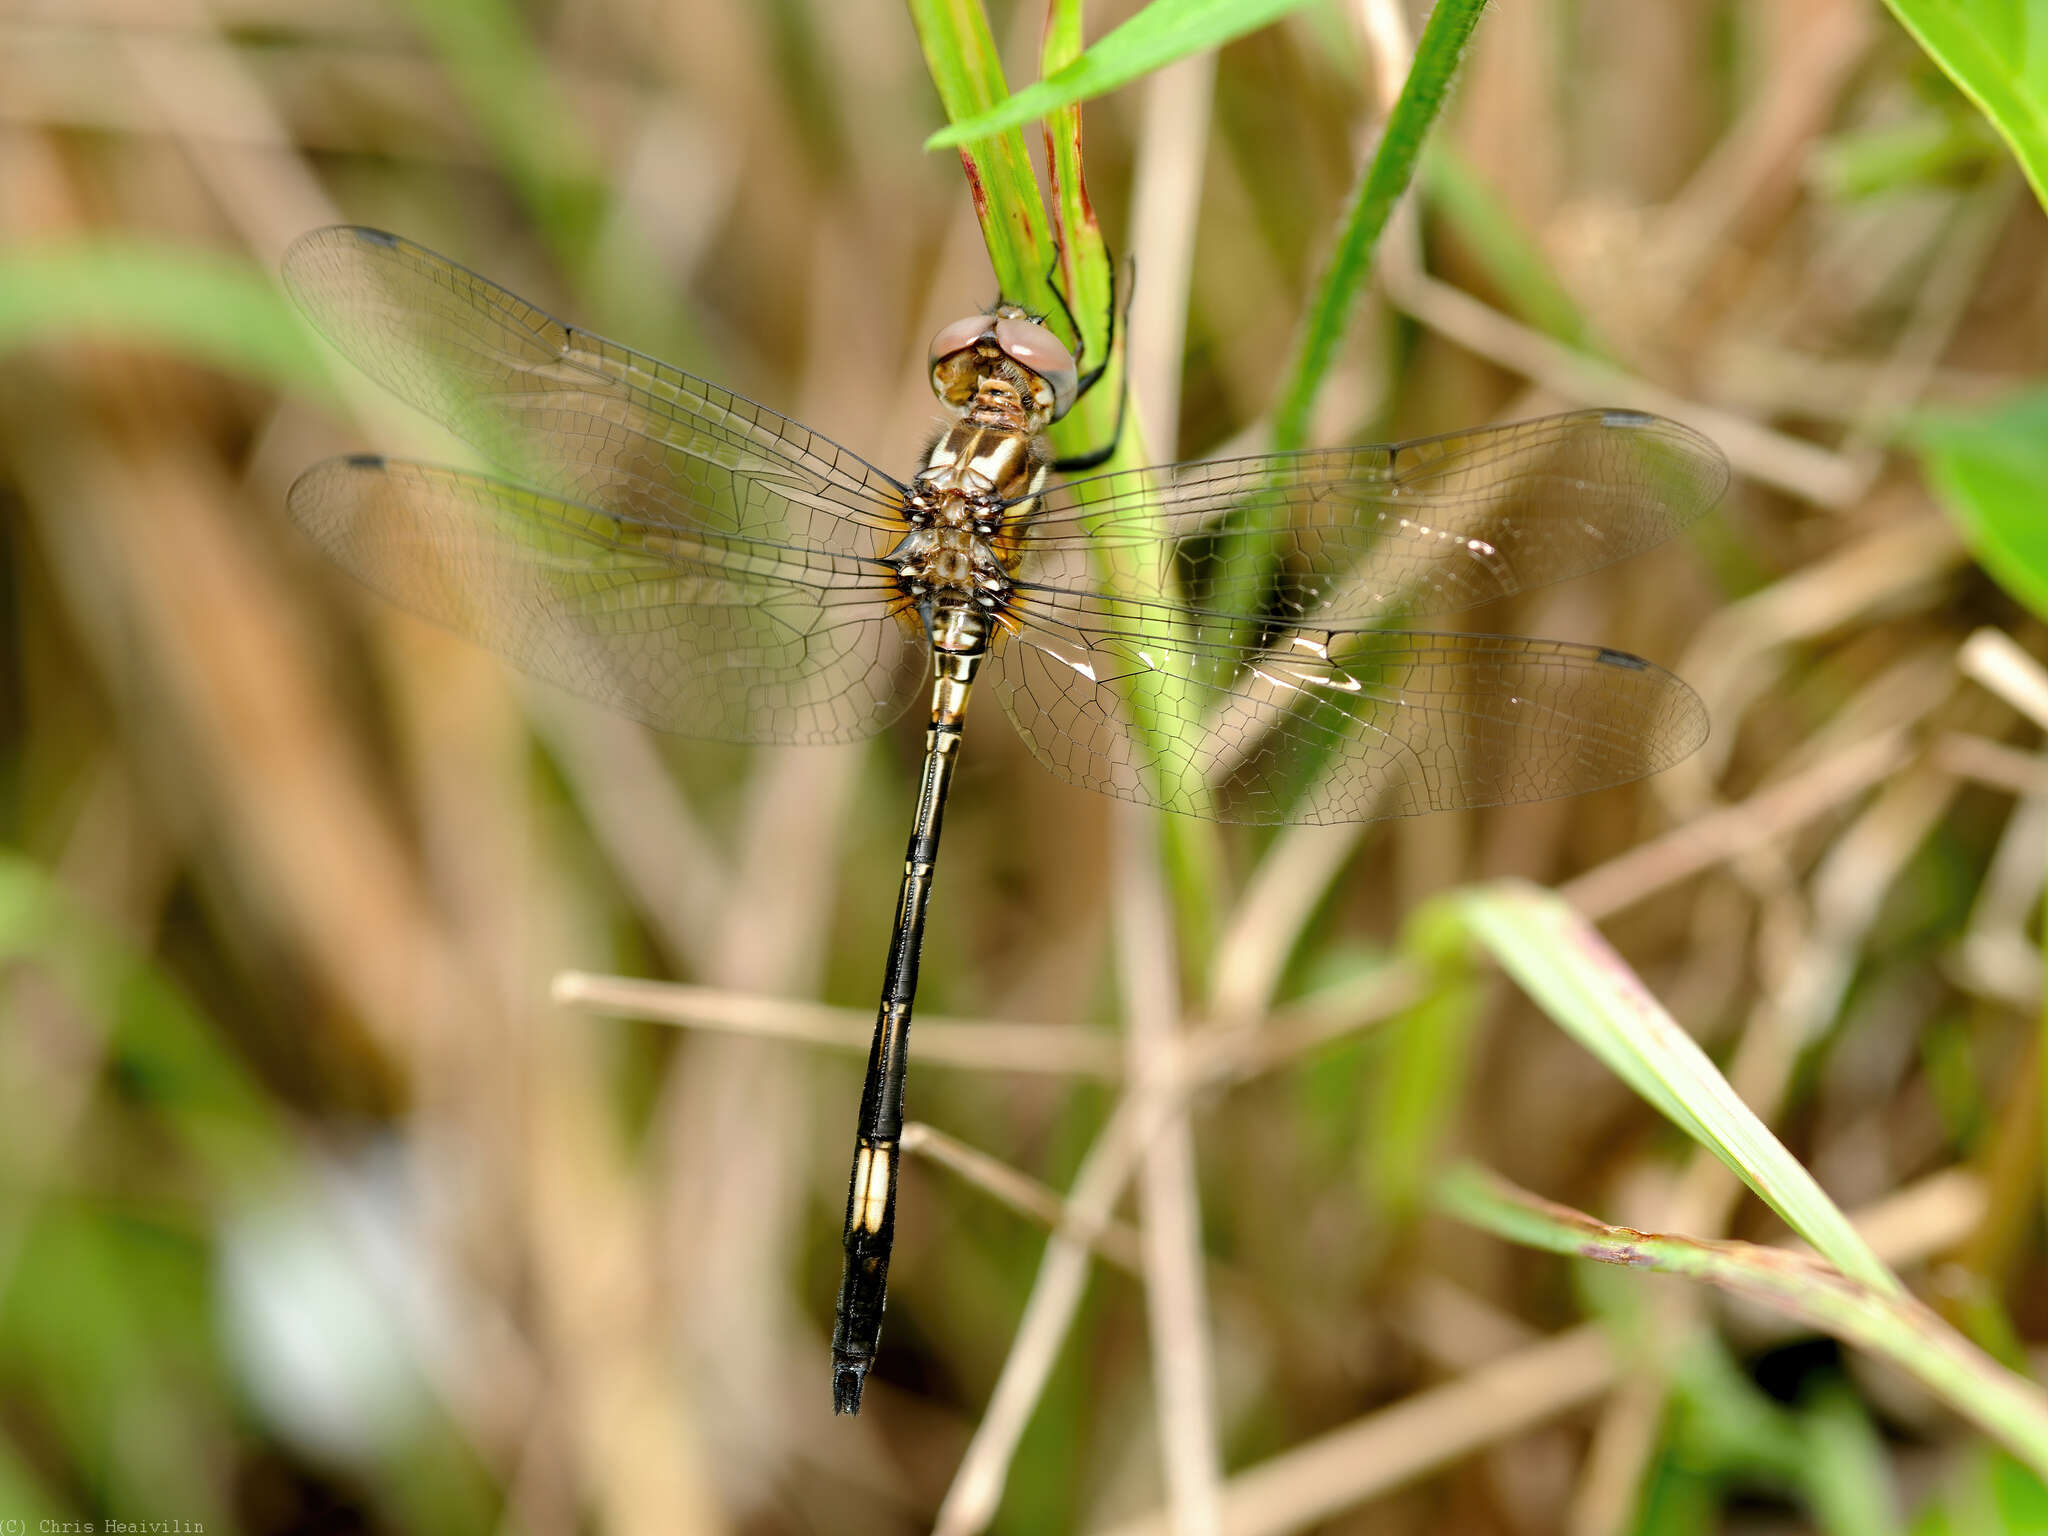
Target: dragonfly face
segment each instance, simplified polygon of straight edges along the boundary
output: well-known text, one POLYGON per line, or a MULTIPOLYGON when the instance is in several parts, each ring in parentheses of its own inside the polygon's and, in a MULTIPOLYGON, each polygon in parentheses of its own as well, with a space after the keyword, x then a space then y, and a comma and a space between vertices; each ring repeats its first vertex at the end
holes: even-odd
POLYGON ((955 322, 942 329, 932 342, 930 367, 933 390, 947 405, 969 411, 980 405, 985 390, 998 389, 1012 395, 1033 414, 1016 422, 1020 429, 1035 432, 1066 414, 1080 393, 1077 363, 1062 341, 1019 306, 1003 302, 991 313, 955 322))

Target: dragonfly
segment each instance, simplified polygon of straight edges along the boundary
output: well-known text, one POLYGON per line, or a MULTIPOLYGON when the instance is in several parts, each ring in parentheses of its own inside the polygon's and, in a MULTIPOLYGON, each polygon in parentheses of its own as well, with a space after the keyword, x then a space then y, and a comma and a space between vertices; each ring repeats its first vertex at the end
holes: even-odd
POLYGON ((375 229, 336 226, 301 236, 283 258, 285 287, 317 329, 366 374, 480 450, 496 474, 353 453, 309 468, 288 491, 289 515, 339 565, 386 598, 491 649, 519 668, 668 732, 743 742, 830 743, 873 737, 927 697, 924 762, 857 1122, 831 1365, 835 1410, 856 1413, 879 1346, 896 1211, 909 1032, 942 826, 970 695, 984 676, 1037 761, 1067 782, 1172 812, 1252 824, 1337 823, 1542 800, 1619 785, 1678 763, 1706 739, 1707 711, 1690 687, 1650 661, 1599 645, 1407 627, 1603 567, 1668 539, 1719 500, 1729 469, 1713 443, 1681 424, 1633 410, 1590 409, 1419 440, 1086 473, 1103 455, 1057 461, 1044 434, 1096 379, 1040 318, 1004 302, 938 332, 929 365, 945 424, 914 474, 900 479, 782 414, 559 319, 420 245, 375 229))

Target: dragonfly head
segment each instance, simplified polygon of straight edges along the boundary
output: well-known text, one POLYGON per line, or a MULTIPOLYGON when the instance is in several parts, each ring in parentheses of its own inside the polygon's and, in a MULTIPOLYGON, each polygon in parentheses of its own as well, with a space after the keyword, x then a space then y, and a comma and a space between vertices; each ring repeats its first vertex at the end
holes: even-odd
POLYGON ((949 323, 933 340, 930 357, 931 381, 935 393, 948 405, 964 409, 973 403, 987 382, 999 381, 1013 388, 1039 418, 1035 426, 1058 420, 1071 407, 1078 393, 1078 370, 1072 354, 1054 334, 1018 306, 1003 303, 992 312, 949 323))

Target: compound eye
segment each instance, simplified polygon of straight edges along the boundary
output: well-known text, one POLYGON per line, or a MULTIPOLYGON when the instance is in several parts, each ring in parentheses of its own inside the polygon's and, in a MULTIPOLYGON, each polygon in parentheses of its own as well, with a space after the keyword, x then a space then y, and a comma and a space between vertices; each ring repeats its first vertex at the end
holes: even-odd
POLYGON ((1078 389, 1078 373, 1073 357, 1064 344, 1047 328, 1029 320, 1005 316, 995 320, 996 342, 1006 356, 1045 382, 1054 395, 1053 418, 1058 419, 1073 403, 1078 389))
POLYGON ((971 348, 988 334, 996 322, 993 316, 983 314, 952 322, 940 330, 933 339, 930 350, 930 364, 935 368, 945 359, 971 348))

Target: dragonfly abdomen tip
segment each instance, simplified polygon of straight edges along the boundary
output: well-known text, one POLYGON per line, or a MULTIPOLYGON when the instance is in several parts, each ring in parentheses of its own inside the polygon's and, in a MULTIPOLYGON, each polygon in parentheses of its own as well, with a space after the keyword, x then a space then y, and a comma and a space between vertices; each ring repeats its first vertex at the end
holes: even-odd
POLYGON ((836 1368, 834 1374, 834 1414, 858 1414, 860 1407, 864 1382, 865 1366, 841 1362, 836 1368))

